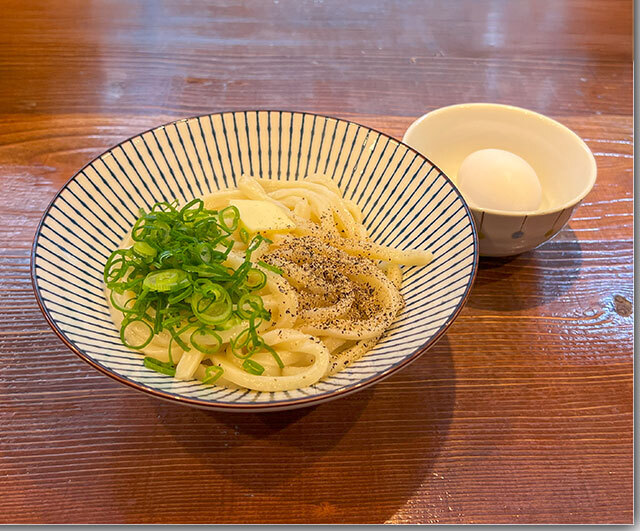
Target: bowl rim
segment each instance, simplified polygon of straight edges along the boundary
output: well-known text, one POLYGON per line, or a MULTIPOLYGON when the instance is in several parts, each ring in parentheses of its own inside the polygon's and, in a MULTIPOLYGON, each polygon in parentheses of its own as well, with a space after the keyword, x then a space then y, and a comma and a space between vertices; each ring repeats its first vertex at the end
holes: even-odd
POLYGON ((545 115, 529 109, 512 105, 487 102, 470 102, 445 106, 435 109, 424 114, 411 123, 403 135, 402 142, 407 143, 408 139, 428 117, 438 114, 474 107, 481 107, 498 108, 519 113, 540 119, 548 125, 561 129, 569 134, 586 155, 590 168, 588 179, 582 191, 572 199, 558 206, 544 210, 512 211, 484 208, 468 203, 471 210, 483 213, 518 218, 525 216, 530 217, 543 216, 557 213, 576 206, 591 192, 597 179, 597 164, 593 153, 586 143, 577 133, 558 121, 545 115))
POLYGON ((32 286, 38 306, 48 324, 63 343, 82 360, 102 373, 120 383, 153 397, 194 407, 218 411, 259 412, 293 409, 315 405, 348 395, 375 384, 395 373, 417 359, 433 346, 455 321, 467 301, 477 275, 479 256, 479 241, 474 217, 469 206, 454 183, 441 169, 425 156, 410 146, 388 134, 371 127, 350 120, 313 112, 275 109, 241 109, 208 113, 172 120, 150 128, 124 139, 97 155, 78 170, 65 182, 55 194, 44 211, 36 228, 30 254, 30 273, 32 286), (429 163, 448 181, 462 203, 470 223, 473 242, 473 261, 469 280, 460 301, 454 311, 429 340, 401 361, 369 379, 361 380, 351 387, 338 389, 325 394, 275 402, 231 403, 213 402, 158 390, 127 378, 112 370, 103 366, 81 351, 72 341, 68 339, 46 307, 37 281, 36 268, 36 253, 43 224, 57 199, 84 170, 102 157, 123 144, 152 131, 178 123, 211 116, 240 113, 263 113, 261 112, 287 114, 319 117, 355 125, 371 131, 397 142, 429 163))

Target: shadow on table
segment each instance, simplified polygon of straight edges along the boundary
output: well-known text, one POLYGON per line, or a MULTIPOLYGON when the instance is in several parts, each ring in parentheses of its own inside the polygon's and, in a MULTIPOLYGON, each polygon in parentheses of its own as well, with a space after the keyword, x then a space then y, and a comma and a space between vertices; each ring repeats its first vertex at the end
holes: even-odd
POLYGON ((242 509, 226 516, 225 521, 250 522, 357 522, 384 523, 408 502, 426 478, 446 439, 455 401, 455 374, 446 336, 432 349, 407 368, 382 383, 348 397, 314 407, 275 413, 247 414, 209 412, 184 408, 158 401, 157 407, 166 427, 180 447, 200 458, 203 468, 218 476, 227 486, 215 493, 217 507, 242 505, 242 509))
POLYGON ((567 228, 550 241, 538 248, 516 256, 508 257, 481 257, 474 286, 467 304, 473 308, 494 311, 516 311, 540 306, 561 297, 571 289, 579 275, 582 263, 582 250, 573 230, 567 228))

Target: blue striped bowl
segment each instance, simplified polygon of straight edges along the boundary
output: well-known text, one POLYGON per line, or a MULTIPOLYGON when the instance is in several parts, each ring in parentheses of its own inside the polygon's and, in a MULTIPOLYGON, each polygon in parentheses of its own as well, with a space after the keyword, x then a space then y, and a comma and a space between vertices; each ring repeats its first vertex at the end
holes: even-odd
POLYGON ((313 114, 272 111, 239 111, 185 119, 142 133, 110 149, 83 168, 56 195, 40 222, 34 241, 31 268, 36 297, 47 321, 69 348, 89 364, 117 380, 152 395, 190 405, 221 410, 280 410, 315 404, 352 393, 385 378, 424 354, 453 322, 466 300, 476 272, 478 248, 476 234, 470 211, 451 181, 427 159, 407 146, 382 133, 351 122, 313 114), (346 369, 307 388, 287 392, 265 393, 205 386, 196 381, 182 382, 144 368, 141 355, 122 346, 103 294, 102 270, 108 254, 115 249, 135 221, 139 207, 149 208, 155 201, 178 199, 183 202, 233 184, 243 174, 290 180, 320 171, 336 180, 347 197, 357 201, 364 214, 364 222, 375 241, 402 249, 429 248, 436 259, 426 268, 406 268, 403 289, 406 307, 376 349, 346 369))

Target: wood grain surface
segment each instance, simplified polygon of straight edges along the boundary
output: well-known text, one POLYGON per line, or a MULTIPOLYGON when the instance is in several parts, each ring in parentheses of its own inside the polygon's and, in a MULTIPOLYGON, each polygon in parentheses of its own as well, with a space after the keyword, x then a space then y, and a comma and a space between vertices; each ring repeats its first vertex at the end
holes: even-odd
POLYGON ((631 523, 633 518, 632 303, 632 71, 631 2, 614 0, 322 1, 40 1, 3 0, 0 11, 0 523, 328 523, 631 523), (361 393, 314 408, 275 414, 218 414, 165 403, 119 385, 76 358, 49 329, 36 305, 29 278, 29 255, 36 224, 55 192, 75 171, 110 146, 142 130, 179 117, 224 110, 266 108, 323 112, 372 126, 399 138, 414 118, 439 106, 470 101, 493 101, 524 106, 556 118, 582 136, 597 157, 598 182, 563 232, 540 248, 511 259, 483 259, 469 302, 444 339, 409 368, 361 393))

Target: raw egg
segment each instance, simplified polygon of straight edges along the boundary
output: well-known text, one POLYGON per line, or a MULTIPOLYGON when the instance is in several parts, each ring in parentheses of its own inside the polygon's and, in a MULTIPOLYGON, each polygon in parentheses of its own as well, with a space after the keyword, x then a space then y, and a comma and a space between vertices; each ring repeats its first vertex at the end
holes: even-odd
POLYGON ((542 190, 538 176, 530 164, 517 155, 508 151, 499 149, 482 149, 472 153, 464 159, 458 171, 457 182, 463 196, 474 208, 508 211, 533 211, 538 209, 542 201, 542 190))

